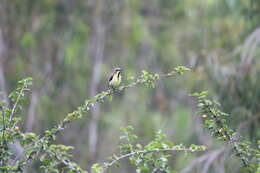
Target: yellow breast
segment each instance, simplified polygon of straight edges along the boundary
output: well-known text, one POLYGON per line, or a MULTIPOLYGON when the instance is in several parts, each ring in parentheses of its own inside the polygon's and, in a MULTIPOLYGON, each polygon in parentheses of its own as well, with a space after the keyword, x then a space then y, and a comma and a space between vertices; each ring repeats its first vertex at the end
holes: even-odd
POLYGON ((118 72, 114 74, 112 79, 109 84, 113 86, 118 86, 121 82, 121 76, 120 72, 118 72))

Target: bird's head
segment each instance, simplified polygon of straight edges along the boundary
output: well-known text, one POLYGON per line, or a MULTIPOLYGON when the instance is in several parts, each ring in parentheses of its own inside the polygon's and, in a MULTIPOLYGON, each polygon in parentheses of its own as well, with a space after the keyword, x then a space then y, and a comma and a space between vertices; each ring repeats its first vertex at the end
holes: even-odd
POLYGON ((124 69, 118 67, 114 69, 114 72, 122 72, 123 70, 124 69))

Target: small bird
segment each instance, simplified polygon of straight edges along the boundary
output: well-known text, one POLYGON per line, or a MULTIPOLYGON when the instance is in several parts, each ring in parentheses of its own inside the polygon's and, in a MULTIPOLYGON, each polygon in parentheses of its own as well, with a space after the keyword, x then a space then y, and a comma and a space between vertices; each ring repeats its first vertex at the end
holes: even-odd
POLYGON ((121 82, 122 78, 122 73, 123 69, 121 68, 117 68, 119 67, 115 68, 113 72, 109 78, 109 87, 110 87, 114 88, 119 86, 121 82))

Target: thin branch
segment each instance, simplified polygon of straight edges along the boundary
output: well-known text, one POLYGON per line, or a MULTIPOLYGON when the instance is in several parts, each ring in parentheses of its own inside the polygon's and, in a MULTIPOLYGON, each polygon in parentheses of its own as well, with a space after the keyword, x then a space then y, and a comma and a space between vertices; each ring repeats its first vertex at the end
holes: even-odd
POLYGON ((204 114, 201 116, 205 119, 204 122, 205 127, 212 133, 212 135, 217 137, 221 140, 226 142, 232 149, 232 151, 237 155, 235 156, 239 157, 243 165, 243 167, 248 168, 249 172, 253 171, 256 167, 255 161, 258 155, 259 155, 259 150, 255 149, 250 146, 252 144, 248 141, 244 140, 242 140, 242 136, 241 136, 227 125, 225 117, 229 114, 222 112, 219 108, 220 104, 214 101, 213 101, 206 99, 207 92, 202 92, 200 93, 195 93, 194 96, 197 96, 198 103, 198 107, 201 111, 200 114, 204 114))
MULTIPOLYGON (((106 165, 102 171, 102 173, 105 173, 107 169, 111 167, 116 163, 121 160, 132 156, 135 155, 137 155, 147 153, 156 152, 173 151, 181 151, 190 152, 194 152, 194 149, 190 148, 172 148, 164 149, 160 149, 156 148, 158 149, 148 150, 144 150, 136 151, 122 155, 119 157, 115 158, 115 160, 111 161, 112 162, 106 164, 106 165)), ((200 150, 195 150, 198 151, 205 151, 202 149, 200 150)))
POLYGON ((16 108, 20 100, 20 98, 25 88, 24 84, 20 91, 14 105, 12 109, 8 124, 12 121, 16 108))

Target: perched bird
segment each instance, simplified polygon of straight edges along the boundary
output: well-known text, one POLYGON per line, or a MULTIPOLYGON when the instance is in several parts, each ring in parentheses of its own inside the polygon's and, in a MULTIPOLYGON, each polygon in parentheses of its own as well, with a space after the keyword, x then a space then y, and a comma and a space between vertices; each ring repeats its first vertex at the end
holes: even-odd
POLYGON ((121 68, 115 68, 113 72, 109 78, 109 87, 110 87, 114 88, 119 86, 121 82, 122 78, 122 73, 123 69, 121 68))

